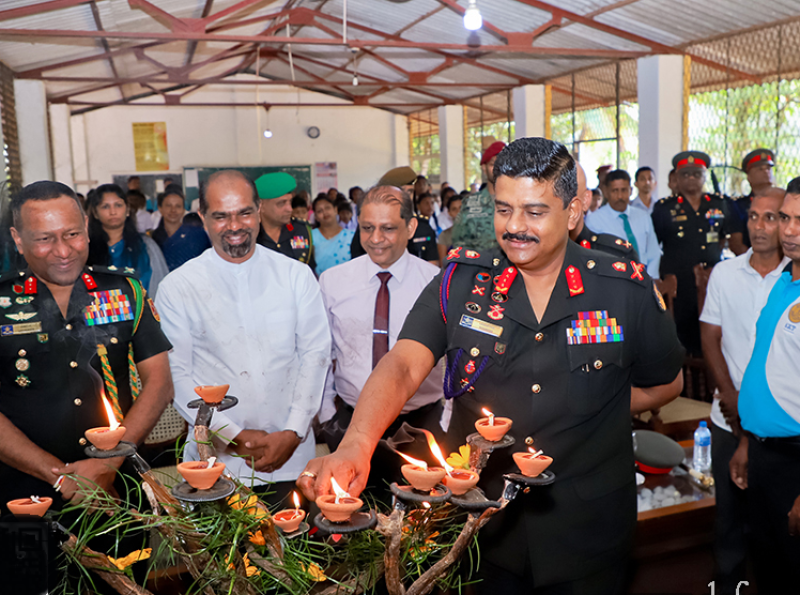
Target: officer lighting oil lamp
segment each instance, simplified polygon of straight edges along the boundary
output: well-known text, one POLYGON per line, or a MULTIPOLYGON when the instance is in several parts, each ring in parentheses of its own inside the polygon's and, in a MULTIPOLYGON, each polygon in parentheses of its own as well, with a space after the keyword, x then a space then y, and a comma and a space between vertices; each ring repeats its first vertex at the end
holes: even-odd
POLYGON ((101 398, 104 405, 110 426, 92 428, 85 431, 85 438, 99 451, 111 451, 117 447, 125 434, 126 428, 117 421, 110 404, 104 394, 101 394, 101 398))
POLYGON ((503 438, 510 429, 512 425, 512 420, 504 417, 495 417, 493 413, 484 407, 481 412, 487 416, 476 421, 475 426, 480 435, 489 442, 497 442, 503 439, 503 438))

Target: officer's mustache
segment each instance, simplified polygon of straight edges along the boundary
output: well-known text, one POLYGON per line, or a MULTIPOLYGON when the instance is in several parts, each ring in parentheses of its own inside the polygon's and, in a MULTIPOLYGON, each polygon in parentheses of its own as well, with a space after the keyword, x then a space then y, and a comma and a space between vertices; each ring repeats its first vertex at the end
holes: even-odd
POLYGON ((535 236, 529 236, 529 235, 504 232, 501 238, 505 241, 531 242, 537 243, 541 242, 539 238, 535 236))

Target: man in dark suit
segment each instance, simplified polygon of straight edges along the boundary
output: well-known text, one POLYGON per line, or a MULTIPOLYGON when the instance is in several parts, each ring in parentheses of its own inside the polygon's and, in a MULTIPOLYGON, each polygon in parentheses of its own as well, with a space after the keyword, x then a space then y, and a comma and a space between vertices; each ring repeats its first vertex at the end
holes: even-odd
MULTIPOLYGON (((490 521, 479 536, 482 561, 479 593, 612 595, 621 591, 636 520, 636 499, 630 413, 657 408, 676 398, 683 386, 681 371, 684 353, 660 295, 641 264, 584 249, 568 238, 583 213, 577 191, 575 162, 563 145, 541 138, 518 139, 501 152, 495 165, 496 183, 494 226, 500 249, 483 252, 457 247, 449 253, 447 269, 428 285, 409 314, 398 341, 369 378, 359 398, 349 430, 334 455, 311 461, 297 483, 309 497, 329 492, 332 476, 353 495, 364 488, 371 454, 381 435, 442 355, 449 361, 444 393, 454 401, 446 448, 456 449, 472 431, 483 407, 514 420, 510 433, 521 448, 534 444, 552 457, 556 483, 521 495, 490 521)), ((497 450, 482 473, 480 484, 491 499, 499 497, 504 474, 516 470, 510 451, 497 450)))

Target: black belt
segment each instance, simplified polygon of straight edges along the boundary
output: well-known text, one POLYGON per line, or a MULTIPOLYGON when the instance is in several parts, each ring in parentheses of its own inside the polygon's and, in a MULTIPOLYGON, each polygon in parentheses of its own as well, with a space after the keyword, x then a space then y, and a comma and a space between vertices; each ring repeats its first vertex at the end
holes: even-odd
POLYGON ((772 445, 793 445, 800 446, 800 436, 780 437, 761 437, 748 432, 748 436, 758 442, 767 446, 772 445))

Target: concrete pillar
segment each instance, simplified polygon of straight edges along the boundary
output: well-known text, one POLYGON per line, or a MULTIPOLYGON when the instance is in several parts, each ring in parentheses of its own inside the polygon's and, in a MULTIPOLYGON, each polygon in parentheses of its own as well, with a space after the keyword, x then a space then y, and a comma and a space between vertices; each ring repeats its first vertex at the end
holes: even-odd
POLYGON ((62 104, 52 104, 49 109, 50 115, 50 131, 52 146, 54 180, 72 187, 74 186, 74 179, 70 125, 70 113, 69 106, 62 104))
POLYGON ((73 162, 73 180, 76 191, 85 194, 98 183, 92 179, 90 175, 90 167, 88 155, 87 132, 87 114, 81 114, 70 117, 71 151, 73 162))
POLYGON ((514 139, 529 137, 544 137, 546 133, 546 117, 547 113, 546 98, 546 85, 526 85, 512 89, 513 110, 515 127, 514 139))
POLYGON ((672 157, 682 150, 683 112, 683 86, 684 64, 683 57, 679 55, 660 55, 641 58, 637 60, 639 117, 639 156, 638 167, 649 166, 654 169, 658 186, 654 195, 656 199, 669 195, 667 183, 672 157))
POLYGON ((440 148, 440 159, 441 167, 440 182, 448 181, 453 187, 460 188, 464 183, 464 134, 463 109, 460 104, 438 107, 438 113, 440 148))
POLYGON ((393 124, 393 139, 394 167, 410 166, 410 150, 409 137, 408 120, 407 116, 395 114, 393 124))
POLYGON ((49 139, 47 105, 45 86, 44 82, 35 80, 15 79, 14 83, 15 93, 15 103, 23 183, 25 185, 41 180, 48 180, 52 178, 52 169, 49 139))

